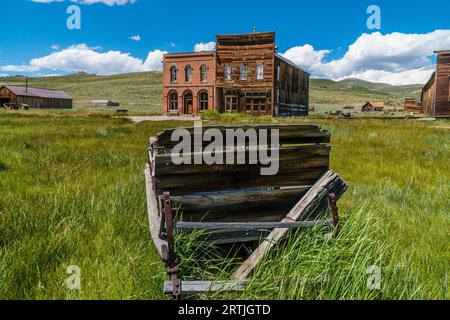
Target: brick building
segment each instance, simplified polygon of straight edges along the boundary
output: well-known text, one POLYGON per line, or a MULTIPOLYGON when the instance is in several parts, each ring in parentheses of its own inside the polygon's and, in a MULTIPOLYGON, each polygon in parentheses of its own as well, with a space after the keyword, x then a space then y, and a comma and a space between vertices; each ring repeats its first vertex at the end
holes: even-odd
POLYGON ((170 115, 197 115, 206 110, 216 110, 220 112, 241 112, 256 115, 290 116, 307 115, 309 107, 309 74, 292 62, 276 53, 275 38, 275 32, 234 35, 218 35, 216 43, 216 51, 210 52, 165 54, 163 64, 163 82, 164 86, 163 97, 163 113, 170 115))

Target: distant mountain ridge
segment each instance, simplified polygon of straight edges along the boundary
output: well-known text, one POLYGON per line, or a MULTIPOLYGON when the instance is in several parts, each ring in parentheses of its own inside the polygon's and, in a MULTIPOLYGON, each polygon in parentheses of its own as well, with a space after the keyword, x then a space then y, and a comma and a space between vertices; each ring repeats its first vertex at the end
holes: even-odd
POLYGON ((424 85, 420 84, 400 85, 396 86, 384 83, 376 83, 356 78, 347 78, 338 82, 348 84, 355 86, 363 87, 367 88, 371 90, 381 91, 403 96, 410 93, 411 97, 417 96, 418 92, 420 94, 424 85))

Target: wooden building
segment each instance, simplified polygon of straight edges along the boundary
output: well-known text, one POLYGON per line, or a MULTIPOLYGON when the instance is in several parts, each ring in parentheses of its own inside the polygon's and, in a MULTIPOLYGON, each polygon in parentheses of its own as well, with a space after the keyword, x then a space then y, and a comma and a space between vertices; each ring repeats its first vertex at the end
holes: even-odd
POLYGON ((73 98, 63 91, 51 90, 34 88, 17 86, 7 86, 9 85, 0 87, 0 106, 7 104, 12 104, 18 107, 25 105, 34 108, 39 108, 46 109, 50 108, 59 109, 71 109, 73 106, 73 98))
POLYGON ((229 35, 217 35, 216 40, 216 50, 212 52, 170 54, 164 55, 164 91, 163 96, 164 114, 177 115, 198 114, 206 110, 216 110, 220 112, 236 113, 240 112, 255 115, 292 116, 303 115, 308 115, 309 105, 309 74, 287 59, 276 53, 275 38, 275 32, 258 33, 254 32, 249 34, 229 35))
POLYGON ((362 107, 361 112, 383 112, 384 110, 384 102, 368 102, 362 107))
POLYGON ((436 71, 432 75, 430 79, 424 87, 422 93, 421 98, 422 112, 430 116, 437 117, 450 117, 450 50, 445 51, 436 51, 437 57, 436 71))
POLYGON ((419 102, 415 99, 411 98, 406 98, 404 104, 404 112, 409 113, 419 114, 422 113, 422 109, 421 102, 419 102))

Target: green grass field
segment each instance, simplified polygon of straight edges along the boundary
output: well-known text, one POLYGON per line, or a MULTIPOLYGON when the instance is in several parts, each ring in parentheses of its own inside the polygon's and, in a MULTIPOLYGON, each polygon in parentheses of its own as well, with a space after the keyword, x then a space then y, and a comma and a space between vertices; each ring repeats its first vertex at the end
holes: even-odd
MULTIPOLYGON (((148 229, 143 171, 149 137, 167 127, 177 127, 184 123, 150 122, 134 124, 125 119, 83 116, 69 113, 49 112, 43 115, 9 114, 0 109, 0 299, 163 299, 161 288, 166 275, 151 242, 148 229), (64 284, 70 264, 81 267, 81 291, 70 291, 64 284)), ((449 235, 450 217, 450 121, 421 122, 413 120, 356 119, 282 119, 221 116, 209 122, 245 124, 263 122, 290 123, 316 123, 332 132, 332 149, 331 167, 349 183, 350 187, 340 203, 342 229, 338 236, 327 240, 316 230, 291 236, 287 242, 271 253, 257 270, 248 289, 234 298, 301 299, 449 299, 450 243, 449 235), (381 290, 369 290, 366 285, 369 276, 366 272, 370 265, 378 265, 382 271, 381 290)), ((194 268, 189 258, 191 243, 186 241, 180 248, 185 268, 194 268)), ((199 265, 187 278, 203 274, 199 265)), ((229 274, 227 270, 218 276, 226 278, 229 274)))

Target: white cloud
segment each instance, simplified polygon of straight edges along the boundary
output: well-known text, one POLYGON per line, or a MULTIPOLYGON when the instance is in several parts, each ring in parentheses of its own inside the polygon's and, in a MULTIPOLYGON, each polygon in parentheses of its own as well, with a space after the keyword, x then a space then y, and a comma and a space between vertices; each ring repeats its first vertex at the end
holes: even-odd
POLYGON ((316 51, 313 46, 307 44, 303 46, 297 46, 290 49, 285 52, 283 56, 292 61, 298 65, 304 68, 309 68, 313 69, 318 67, 322 62, 326 55, 332 51, 326 50, 320 50, 316 51))
POLYGON ((199 43, 195 44, 194 49, 195 52, 210 51, 214 51, 216 47, 216 43, 214 42, 210 42, 206 43, 199 43))
MULTIPOLYGON (((133 4, 138 0, 67 0, 74 3, 89 5, 98 3, 102 3, 105 4, 109 6, 120 5, 133 4)), ((66 0, 32 0, 32 2, 41 3, 50 3, 59 2, 63 2, 66 0)))
POLYGON ((139 35, 135 35, 129 38, 132 40, 138 42, 142 40, 141 36, 139 35))
POLYGON ((91 48, 84 44, 77 44, 69 47, 63 50, 55 52, 43 57, 32 59, 28 65, 21 65, 17 66, 13 65, 4 66, 0 66, 0 71, 5 72, 36 72, 44 70, 48 70, 64 72, 74 72, 83 71, 103 75, 132 72, 153 71, 162 70, 162 62, 163 56, 166 52, 159 50, 155 50, 149 53, 147 59, 144 61, 138 58, 133 57, 129 54, 118 51, 98 52, 95 48, 91 48))
POLYGON ((367 70, 363 72, 357 73, 353 73, 344 77, 335 79, 336 81, 342 80, 348 78, 357 78, 368 81, 373 82, 387 83, 393 85, 418 84, 423 84, 427 82, 434 71, 434 68, 421 68, 417 69, 414 69, 397 72, 392 72, 380 70, 367 70))
POLYGON ((58 51, 59 50, 59 46, 57 45, 52 45, 51 48, 53 51, 58 51))
POLYGON ((324 76, 337 80, 349 77, 359 77, 369 81, 397 84, 425 83, 433 71, 433 63, 431 59, 433 55, 432 51, 450 49, 450 30, 437 30, 426 34, 414 34, 394 33, 383 35, 378 32, 370 34, 362 34, 348 49, 342 58, 329 61, 325 61, 326 57, 330 52, 329 50, 316 50, 310 45, 292 48, 286 51, 283 55, 311 71, 315 75, 324 76))

